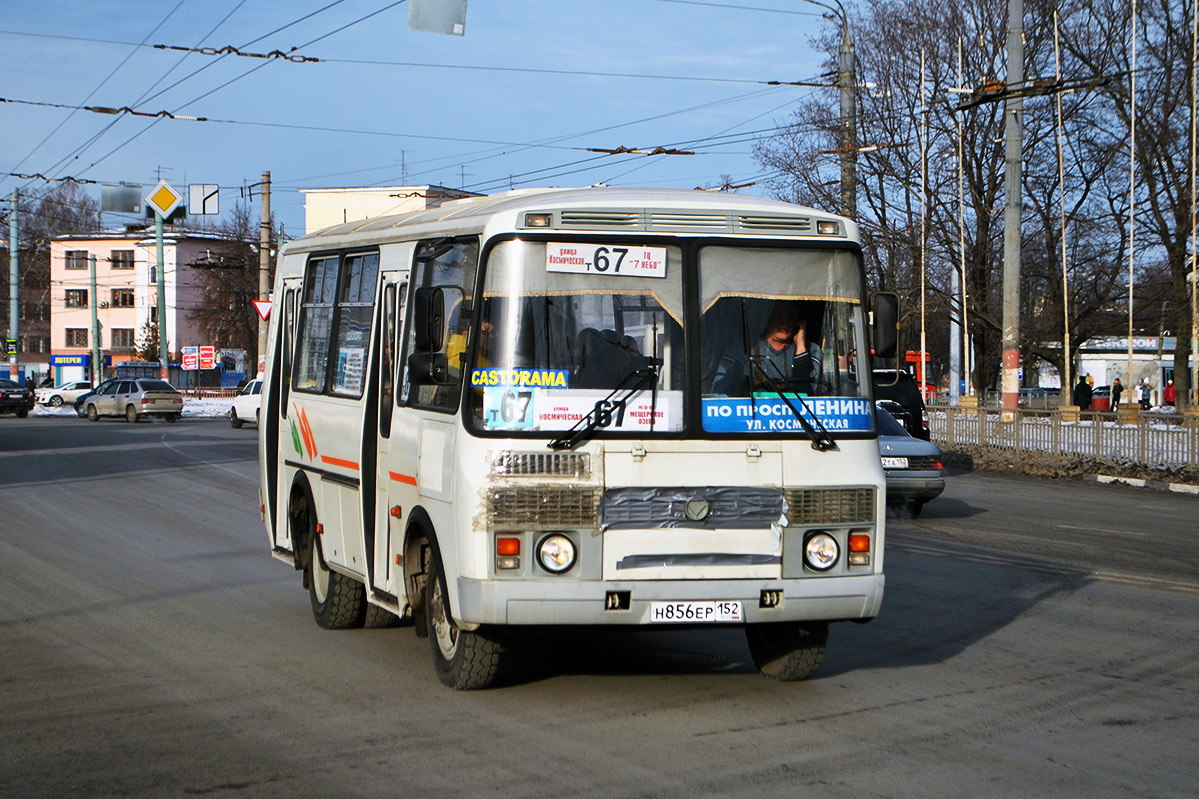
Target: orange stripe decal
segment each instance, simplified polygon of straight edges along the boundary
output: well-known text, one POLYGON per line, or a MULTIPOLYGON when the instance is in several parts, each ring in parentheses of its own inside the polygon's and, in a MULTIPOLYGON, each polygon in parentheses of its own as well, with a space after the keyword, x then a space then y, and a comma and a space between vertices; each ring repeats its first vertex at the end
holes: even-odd
POLYGON ((388 472, 391 480, 415 486, 418 484, 415 476, 410 476, 394 472, 388 472))
POLYGON ((359 465, 355 462, 325 455, 320 456, 322 462, 330 465, 337 466, 355 471, 359 471, 359 465))

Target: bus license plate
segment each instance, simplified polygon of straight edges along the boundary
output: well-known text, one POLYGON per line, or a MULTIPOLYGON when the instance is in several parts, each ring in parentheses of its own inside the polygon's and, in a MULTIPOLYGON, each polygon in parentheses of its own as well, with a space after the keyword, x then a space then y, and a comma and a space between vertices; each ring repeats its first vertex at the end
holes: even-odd
POLYGON ((882 466, 886 469, 906 469, 908 466, 908 459, 905 457, 882 457, 882 466))
POLYGON ((740 601, 713 601, 667 602, 654 601, 650 603, 650 621, 654 623, 694 623, 717 622, 742 622, 742 609, 740 601))

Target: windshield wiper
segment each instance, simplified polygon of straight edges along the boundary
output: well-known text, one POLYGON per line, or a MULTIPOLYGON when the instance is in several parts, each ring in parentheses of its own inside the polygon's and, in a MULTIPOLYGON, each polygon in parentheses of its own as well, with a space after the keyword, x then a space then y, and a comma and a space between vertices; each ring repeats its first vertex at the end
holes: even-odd
MULTIPOLYGON (((549 442, 548 447, 553 450, 573 449, 591 439, 598 429, 607 427, 615 421, 617 427, 622 423, 627 401, 651 384, 653 392, 653 402, 656 406, 656 392, 661 358, 647 358, 648 364, 630 371, 605 398, 597 402, 591 411, 561 436, 549 442)), ((651 432, 654 419, 651 414, 651 432)))
MULTIPOLYGON (((808 412, 817 427, 814 427, 792 403, 790 398, 785 395, 783 388, 774 377, 770 376, 763 367, 763 363, 768 364, 775 372, 779 371, 773 362, 763 360, 760 355, 750 355, 751 364, 757 366, 762 375, 772 392, 776 393, 796 418, 812 442, 812 448, 822 452, 836 449, 836 443, 818 418, 811 410, 798 392, 793 392, 793 398, 798 400, 804 411, 808 412)), ((752 398, 753 390, 751 385, 750 392, 752 398)), ((779 379, 785 379, 780 373, 779 379)))

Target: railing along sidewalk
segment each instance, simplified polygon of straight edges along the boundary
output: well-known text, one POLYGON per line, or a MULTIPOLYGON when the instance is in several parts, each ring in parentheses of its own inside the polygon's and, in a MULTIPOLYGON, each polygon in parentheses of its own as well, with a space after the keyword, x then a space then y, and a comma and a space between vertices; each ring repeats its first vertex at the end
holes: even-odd
POLYGON ((1016 451, 1041 452, 1056 455, 1074 455, 1105 460, 1129 460, 1149 466, 1174 467, 1199 465, 1199 427, 1194 418, 1178 413, 1139 412, 1132 423, 1113 412, 1085 412, 1056 409, 1029 410, 1021 409, 1004 413, 984 408, 964 408, 940 405, 928 409, 930 431, 935 441, 949 449, 961 446, 979 446, 1016 451))

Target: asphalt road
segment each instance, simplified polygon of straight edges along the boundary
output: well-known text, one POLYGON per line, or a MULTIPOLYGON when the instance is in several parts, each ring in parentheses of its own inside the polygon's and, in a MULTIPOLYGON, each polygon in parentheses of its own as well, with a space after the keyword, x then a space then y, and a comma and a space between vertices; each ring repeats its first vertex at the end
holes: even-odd
POLYGON ((1192 797, 1199 774, 1199 528, 1199 499, 1131 488, 975 474, 956 475, 920 519, 890 521, 884 611, 871 625, 835 625, 823 667, 808 683, 779 684, 755 674, 739 631, 559 634, 529 644, 529 667, 505 688, 456 694, 436 682, 427 647, 406 628, 328 632, 315 627, 298 574, 270 557, 257 510, 255 432, 215 420, 185 420, 177 424, 0 417, 0 797, 120 796, 689 797, 705 796, 954 797, 1192 797))

